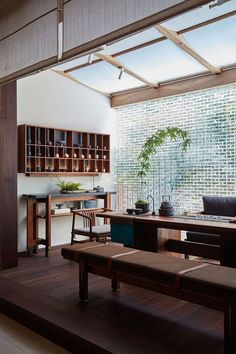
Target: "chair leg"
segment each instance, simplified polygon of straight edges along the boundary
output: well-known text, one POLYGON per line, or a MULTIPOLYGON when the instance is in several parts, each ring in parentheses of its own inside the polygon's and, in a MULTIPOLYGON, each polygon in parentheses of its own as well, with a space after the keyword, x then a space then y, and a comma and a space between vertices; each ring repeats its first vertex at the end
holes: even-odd
POLYGON ((71 245, 73 245, 74 241, 73 243, 74 240, 74 235, 75 237, 74 233, 75 221, 75 214, 73 214, 72 224, 71 237, 71 245))
POLYGON ((71 245, 73 245, 74 241, 74 234, 75 233, 71 232, 71 245))

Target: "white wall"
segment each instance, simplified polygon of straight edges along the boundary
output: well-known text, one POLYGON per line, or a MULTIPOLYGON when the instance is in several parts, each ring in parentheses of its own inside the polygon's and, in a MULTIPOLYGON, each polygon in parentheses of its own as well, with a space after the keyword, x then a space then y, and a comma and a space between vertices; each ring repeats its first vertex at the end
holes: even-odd
MULTIPOLYGON (((61 76, 52 71, 48 70, 32 76, 19 80, 17 86, 17 113, 18 125, 23 124, 37 125, 76 130, 95 132, 107 133, 111 135, 111 149, 113 150, 115 143, 116 136, 115 131, 115 112, 110 106, 110 100, 106 97, 61 76)), ((23 174, 18 173, 18 198, 19 202, 18 221, 19 225, 18 232, 18 250, 23 252, 26 248, 26 203, 21 198, 22 194, 46 192, 50 192, 58 190, 56 177, 27 177, 23 174)), ((52 245, 66 243, 70 241, 71 217, 55 218, 52 222, 52 245)), ((106 190, 114 190, 114 161, 111 153, 111 174, 102 174, 98 177, 94 177, 94 185, 104 186, 106 190)), ((93 185, 93 177, 77 177, 64 178, 64 179, 82 182, 86 188, 91 189, 93 185)), ((43 232, 43 220, 40 226, 40 232, 43 232)))

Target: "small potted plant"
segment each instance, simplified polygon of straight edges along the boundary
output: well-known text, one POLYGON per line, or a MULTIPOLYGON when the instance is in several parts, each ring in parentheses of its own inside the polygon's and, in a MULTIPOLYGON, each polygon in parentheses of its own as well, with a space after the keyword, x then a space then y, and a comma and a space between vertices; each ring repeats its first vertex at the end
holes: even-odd
POLYGON ((60 192, 65 194, 66 193, 75 193, 84 192, 85 190, 81 188, 82 186, 82 184, 78 182, 68 182, 64 180, 59 180, 59 183, 58 181, 57 185, 60 189, 60 192))
POLYGON ((143 213, 149 212, 149 204, 151 204, 147 201, 140 199, 136 201, 135 206, 135 207, 143 210, 143 213))

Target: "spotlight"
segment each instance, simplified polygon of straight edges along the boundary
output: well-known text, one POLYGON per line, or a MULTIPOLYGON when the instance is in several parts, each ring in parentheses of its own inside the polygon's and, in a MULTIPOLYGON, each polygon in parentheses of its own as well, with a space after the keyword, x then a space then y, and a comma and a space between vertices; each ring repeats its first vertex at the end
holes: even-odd
POLYGON ((124 72, 124 68, 122 67, 121 66, 120 71, 118 78, 120 80, 121 79, 124 72))
POLYGON ((94 55, 92 52, 90 55, 89 53, 88 60, 88 64, 91 64, 93 60, 94 55))

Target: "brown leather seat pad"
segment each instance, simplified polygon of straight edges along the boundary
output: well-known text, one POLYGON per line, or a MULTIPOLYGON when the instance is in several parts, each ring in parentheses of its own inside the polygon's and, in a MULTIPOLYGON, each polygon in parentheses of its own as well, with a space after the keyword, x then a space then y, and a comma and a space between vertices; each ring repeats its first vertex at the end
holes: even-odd
POLYGON ((182 291, 187 290, 192 290, 192 291, 204 294, 218 296, 236 296, 236 269, 217 265, 209 265, 208 267, 200 269, 195 270, 189 273, 184 274, 181 281, 181 287, 182 291))
POLYGON ((175 285, 176 276, 179 272, 203 263, 204 262, 195 261, 168 256, 166 255, 142 251, 141 253, 137 253, 117 258, 112 261, 112 270, 115 272, 122 272, 130 274, 134 276, 142 277, 146 279, 159 282, 164 284, 175 285))
MULTIPOLYGON (((135 254, 133 248, 115 246, 111 244, 107 245, 94 242, 69 246, 62 248, 62 257, 79 263, 80 255, 90 264, 107 268, 111 268, 112 272, 122 272, 149 280, 156 281, 161 283, 175 286, 176 278, 178 273, 204 263, 202 262, 172 257, 166 255, 142 251, 137 251, 135 254)), ((181 275, 180 284, 181 291, 187 290, 208 295, 221 296, 236 296, 236 269, 232 268, 215 265, 210 265, 204 268, 192 270, 181 275)))
POLYGON ((62 249, 62 256, 67 259, 79 262, 80 254, 87 262, 97 266, 110 267, 113 272, 118 271, 122 272, 167 284, 175 285, 176 274, 181 271, 195 266, 202 263, 198 261, 194 261, 172 257, 160 254, 143 251, 139 251, 135 253, 130 253, 135 250, 133 248, 114 246, 110 244, 109 245, 105 245, 93 242, 79 245, 74 245, 66 247, 62 249), (119 258, 111 258, 117 255, 119 255, 119 258), (127 255, 123 255, 123 253, 128 253, 127 255))
POLYGON ((122 253, 127 253, 133 251, 135 249, 121 246, 115 246, 111 244, 108 245, 96 242, 89 242, 84 244, 76 244, 62 248, 61 253, 63 257, 67 259, 72 261, 79 262, 80 256, 83 255, 83 259, 85 259, 90 262, 94 265, 106 267, 110 266, 110 260, 113 256, 118 255, 122 253))

